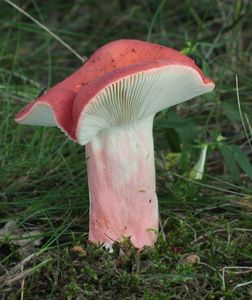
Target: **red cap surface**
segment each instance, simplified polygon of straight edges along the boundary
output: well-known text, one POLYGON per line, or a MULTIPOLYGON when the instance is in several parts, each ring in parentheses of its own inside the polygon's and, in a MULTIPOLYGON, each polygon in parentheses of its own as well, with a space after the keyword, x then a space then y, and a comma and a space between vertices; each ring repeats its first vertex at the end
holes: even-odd
POLYGON ((213 89, 214 84, 210 79, 205 76, 192 59, 173 49, 156 44, 135 40, 118 40, 105 45, 96 51, 81 68, 61 82, 57 84, 39 98, 29 104, 21 111, 16 116, 16 122, 22 124, 52 126, 60 127, 71 139, 77 141, 76 131, 79 125, 81 116, 87 105, 91 103, 96 95, 100 93, 113 83, 135 74, 146 72, 164 67, 183 67, 183 70, 191 70, 191 74, 196 73, 202 87, 206 87, 206 89, 202 88, 202 92, 197 92, 194 96, 208 92, 213 89))

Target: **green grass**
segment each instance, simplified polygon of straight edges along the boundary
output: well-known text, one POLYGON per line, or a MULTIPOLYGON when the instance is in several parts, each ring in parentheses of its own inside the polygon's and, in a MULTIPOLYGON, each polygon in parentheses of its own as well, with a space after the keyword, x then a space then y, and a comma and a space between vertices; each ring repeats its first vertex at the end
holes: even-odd
POLYGON ((70 141, 57 129, 15 125, 14 114, 44 89, 63 79, 82 64, 77 57, 34 23, 6 4, 1 3, 0 20, 0 228, 11 220, 17 223, 16 231, 0 239, 0 294, 3 299, 205 299, 252 299, 252 199, 251 195, 252 185, 251 149, 247 137, 251 138, 250 126, 252 119, 252 72, 251 55, 252 49, 251 34, 252 4, 248 1, 161 1, 147 0, 129 1, 109 0, 101 1, 77 0, 72 2, 60 1, 19 0, 15 2, 39 21, 45 24, 80 54, 87 57, 100 46, 117 38, 133 38, 153 41, 194 55, 206 74, 215 80, 216 86, 214 93, 203 96, 161 113, 156 117, 154 126, 157 178, 157 191, 160 205, 161 227, 157 244, 155 248, 137 252, 128 241, 121 245, 115 245, 115 250, 112 254, 87 242, 88 220, 88 196, 84 149, 70 141), (203 180, 195 182, 189 178, 189 174, 199 157, 201 146, 208 144, 207 158, 203 180), (240 112, 237 100, 236 74, 239 80, 240 112), (199 259, 190 264, 187 258, 195 254, 199 259), (37 229, 36 235, 28 239, 23 236, 37 229), (74 250, 73 246, 80 246, 83 253, 74 250), (242 125, 242 118, 247 129, 247 136, 242 125), (13 270, 22 260, 24 265, 13 270))

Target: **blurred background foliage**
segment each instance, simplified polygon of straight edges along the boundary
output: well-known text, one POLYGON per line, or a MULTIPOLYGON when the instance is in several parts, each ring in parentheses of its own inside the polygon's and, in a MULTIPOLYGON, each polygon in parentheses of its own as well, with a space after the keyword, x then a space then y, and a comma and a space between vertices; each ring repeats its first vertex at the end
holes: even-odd
MULTIPOLYGON (((252 79, 252 2, 244 0, 201 0, 168 1, 146 0, 123 1, 117 0, 78 0, 70 1, 15 0, 16 4, 50 29, 84 57, 88 57, 99 47, 113 40, 126 38, 146 40, 174 48, 192 57, 208 76, 214 80, 216 85, 215 91, 158 114, 154 123, 154 130, 157 176, 157 191, 160 202, 161 219, 166 220, 163 225, 163 235, 172 241, 167 245, 161 237, 157 249, 160 261, 166 256, 164 248, 170 253, 177 247, 187 247, 191 238, 186 223, 200 236, 217 228, 223 230, 223 235, 208 237, 212 250, 204 254, 217 271, 207 279, 206 289, 200 289, 200 284, 187 284, 187 290, 181 291, 185 280, 180 277, 169 281, 169 295, 183 299, 201 299, 209 292, 209 299, 226 295, 227 299, 249 299, 249 289, 244 288, 242 292, 223 287, 223 281, 218 274, 218 270, 222 265, 251 264, 251 189, 252 169, 251 165, 252 79), (243 235, 233 233, 233 247, 224 243, 226 232, 230 232, 234 219, 236 228, 245 228, 243 235), (191 171, 197 162, 204 166, 204 177, 198 182, 191 171), (228 257, 217 260, 217 251, 226 252, 228 257), (185 235, 175 240, 185 229, 185 235), (196 298, 190 298, 191 292, 196 298)), ((34 246, 37 251, 50 252, 59 269, 69 268, 61 261, 62 249, 86 242, 88 225, 88 196, 83 148, 67 140, 58 129, 23 126, 14 123, 15 113, 46 89, 63 79, 81 65, 81 61, 44 30, 2 0, 0 6, 0 191, 0 223, 2 227, 13 219, 26 232, 39 228, 42 241, 40 247, 34 246)), ((125 282, 132 279, 138 296, 156 300, 162 282, 152 281, 153 291, 145 281, 145 276, 135 272, 131 278, 125 269, 115 279, 112 286, 125 288, 125 282)), ((63 292, 50 283, 41 297, 29 298, 35 288, 40 289, 39 284, 28 283, 27 299, 41 299, 50 293, 53 300, 61 294, 68 299, 83 299, 75 297, 74 284, 69 277, 61 276, 68 284, 68 289, 62 282, 63 292)), ((0 253, 1 265, 7 269, 20 260, 20 254, 12 236, 6 242, 0 241, 0 253)), ((170 259, 166 270, 154 269, 160 279, 167 283, 162 274, 173 272, 180 275, 184 272, 175 266, 178 260, 177 256, 170 259)), ((20 295, 20 284, 15 282, 11 289, 6 288, 5 295, 20 295)), ((126 289, 120 299, 128 299, 133 292, 126 289)), ((197 242, 198 247, 186 249, 203 255, 197 242)), ((106 258, 101 264, 106 270, 107 256, 98 252, 106 258)), ((85 271, 87 283, 91 277, 90 272, 85 271)), ((185 272, 200 272, 206 271, 191 269, 185 272)), ((99 295, 95 293, 86 297, 90 299, 99 295)), ((168 299, 168 290, 161 299, 168 299)), ((103 292, 106 286, 99 283, 103 292)), ((108 300, 115 296, 108 293, 108 300)), ((49 266, 47 270, 49 278, 51 273, 49 266)), ((36 278, 40 283, 40 274, 36 278)), ((156 255, 152 253, 150 260, 156 255)))

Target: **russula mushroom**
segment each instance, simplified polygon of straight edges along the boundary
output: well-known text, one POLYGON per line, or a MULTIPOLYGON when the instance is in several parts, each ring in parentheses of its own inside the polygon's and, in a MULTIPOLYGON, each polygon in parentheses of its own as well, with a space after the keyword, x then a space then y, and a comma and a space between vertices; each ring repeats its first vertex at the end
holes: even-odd
POLYGON ((215 84, 204 75, 192 59, 175 50, 156 44, 134 40, 119 40, 110 43, 97 50, 81 68, 37 99, 26 106, 22 111, 18 113, 15 120, 21 124, 51 126, 59 127, 69 138, 78 143, 86 146, 86 152, 90 201, 89 239, 95 243, 112 245, 114 241, 119 241, 124 237, 130 237, 133 244, 137 247, 152 246, 156 242, 159 223, 158 205, 156 193, 154 155, 152 128, 154 115, 159 111, 213 90, 215 84))

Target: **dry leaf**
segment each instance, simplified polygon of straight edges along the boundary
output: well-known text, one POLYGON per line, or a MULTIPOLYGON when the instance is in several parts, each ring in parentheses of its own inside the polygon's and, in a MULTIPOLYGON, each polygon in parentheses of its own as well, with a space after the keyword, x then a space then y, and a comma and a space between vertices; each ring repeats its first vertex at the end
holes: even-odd
POLYGON ((251 210, 252 208, 252 198, 250 197, 245 197, 243 198, 232 202, 234 203, 242 206, 246 209, 251 210))
POLYGON ((77 245, 73 247, 72 250, 72 251, 76 253, 85 255, 86 253, 85 249, 81 246, 77 245))
POLYGON ((41 243, 42 238, 41 235, 41 231, 37 230, 24 231, 23 229, 19 228, 16 222, 14 221, 8 221, 4 226, 4 227, 0 229, 0 241, 3 242, 9 242, 14 244, 15 245, 20 247, 18 251, 21 257, 25 257, 33 253, 34 251, 34 246, 39 246, 41 243))
POLYGON ((181 260, 181 264, 192 264, 190 265, 197 263, 201 262, 200 261, 200 257, 194 254, 190 255, 189 255, 185 257, 185 258, 181 260))

